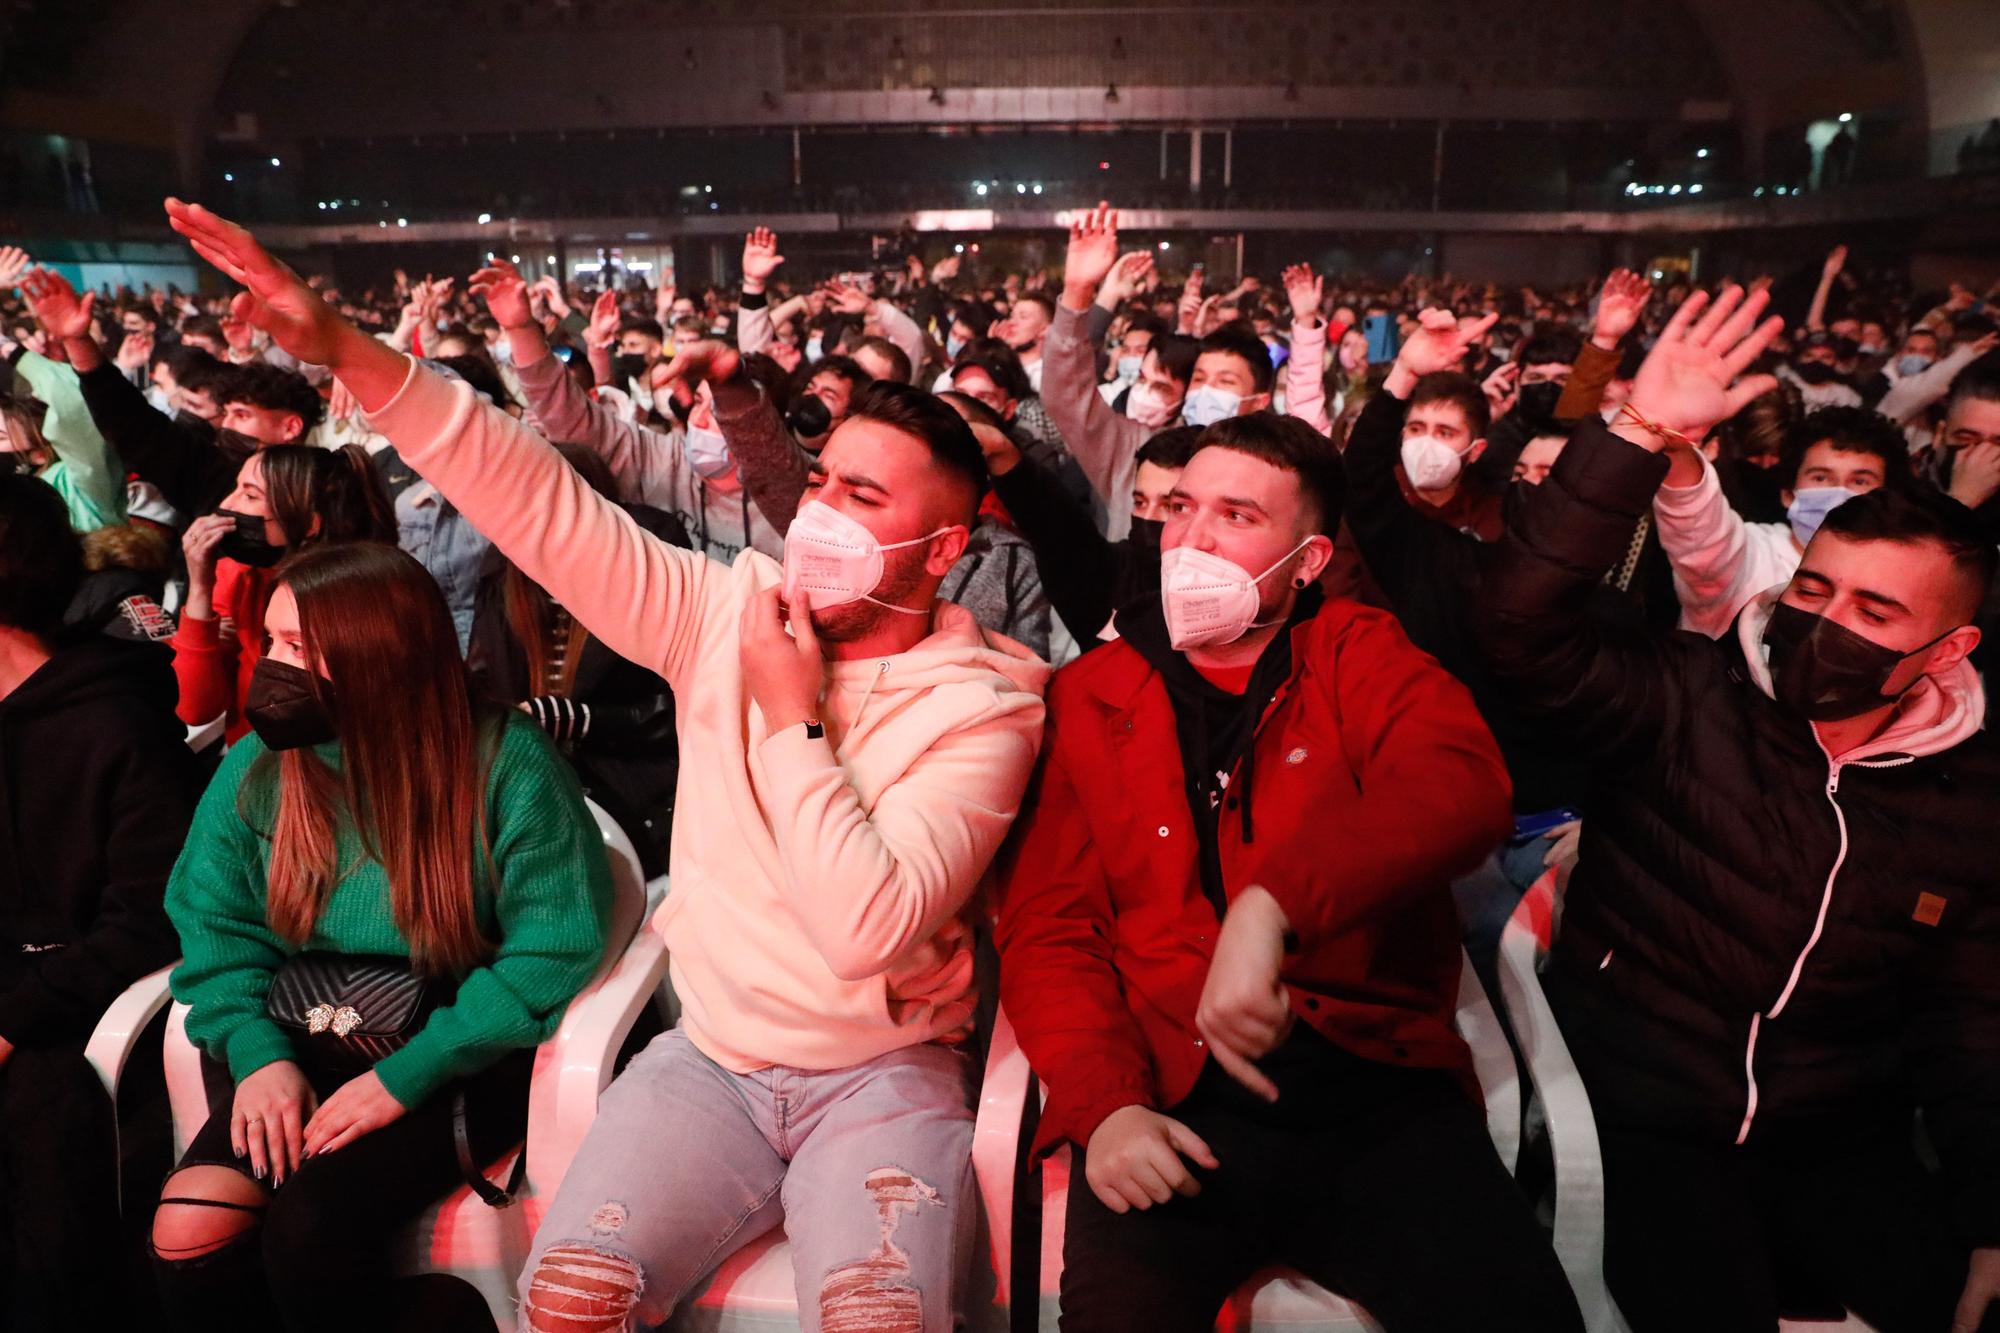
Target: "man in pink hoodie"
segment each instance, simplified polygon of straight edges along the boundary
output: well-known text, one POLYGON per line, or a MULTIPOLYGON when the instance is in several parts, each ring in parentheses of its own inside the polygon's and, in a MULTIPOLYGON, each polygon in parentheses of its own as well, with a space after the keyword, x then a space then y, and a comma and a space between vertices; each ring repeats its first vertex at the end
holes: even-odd
MULTIPOLYGON (((235 309, 302 361, 329 366, 405 459, 608 647, 664 676, 676 693, 682 761, 668 895, 652 922, 667 942, 683 1021, 636 1057, 603 1097, 597 1119, 546 1213, 521 1284, 523 1328, 577 1333, 659 1323, 731 1252, 782 1223, 793 1246, 801 1327, 952 1326, 976 1213, 965 1054, 976 998, 967 904, 1017 810, 1039 746, 1047 665, 934 594, 966 543, 985 484, 978 446, 954 411, 912 388, 882 385, 865 391, 819 456, 781 565, 751 549, 726 566, 655 541, 565 465, 548 443, 471 393, 361 334, 240 228, 199 207, 169 201, 170 221, 205 258, 248 287, 235 309)), ((487 269, 476 288, 520 282, 518 275, 487 269)))

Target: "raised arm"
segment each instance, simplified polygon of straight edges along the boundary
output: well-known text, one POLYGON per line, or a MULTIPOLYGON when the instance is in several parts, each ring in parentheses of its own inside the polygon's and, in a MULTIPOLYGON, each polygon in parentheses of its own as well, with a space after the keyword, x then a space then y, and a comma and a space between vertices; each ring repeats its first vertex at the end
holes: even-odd
POLYGON ((1675 313, 1639 372, 1632 397, 1615 428, 1585 420, 1549 475, 1510 515, 1507 536, 1496 550, 1475 613, 1476 634, 1487 664, 1533 712, 1552 717, 1575 742, 1603 754, 1655 734, 1671 721, 1669 653, 1691 651, 1693 641, 1613 628, 1590 615, 1589 600, 1604 571, 1628 549, 1633 526, 1646 510, 1668 466, 1662 454, 1671 445, 1691 443, 1774 384, 1769 375, 1740 378, 1783 325, 1777 318, 1757 324, 1768 297, 1761 292, 1745 300, 1742 288, 1731 286, 1713 304, 1699 291, 1675 313))
POLYGON ((704 379, 710 384, 716 428, 724 435, 741 483, 760 514, 782 537, 795 515, 811 472, 812 457, 798 445, 775 406, 758 382, 740 373, 741 357, 718 340, 703 340, 679 349, 674 361, 659 372, 660 385, 676 385, 675 393, 691 393, 704 379))
POLYGON ((768 228, 759 227, 746 234, 742 255, 742 297, 738 312, 737 348, 744 356, 764 351, 774 337, 775 325, 769 306, 767 287, 770 276, 785 260, 778 252, 778 236, 768 228))
POLYGON ((1559 422, 1575 421, 1599 413, 1605 388, 1610 383, 1622 358, 1622 343, 1642 316, 1652 297, 1652 284, 1636 272, 1620 268, 1608 276, 1600 292, 1591 337, 1586 341, 1565 384, 1554 415, 1559 422))
POLYGON ((703 634, 728 632, 724 583, 730 573, 702 556, 673 548, 646 533, 613 501, 596 493, 547 442, 472 391, 411 361, 349 324, 240 227, 197 205, 169 200, 169 219, 202 256, 245 287, 232 306, 301 361, 328 366, 399 453, 526 574, 617 653, 663 675, 678 693, 692 683, 690 668, 703 634))
POLYGON ((681 444, 677 437, 648 429, 605 408, 577 385, 562 361, 551 353, 543 331, 530 312, 526 285, 511 264, 498 259, 474 275, 468 287, 483 296, 508 340, 514 366, 532 418, 551 441, 581 445, 599 455, 608 465, 622 501, 641 502, 652 475, 681 466, 681 444))
POLYGON ((1130 529, 1129 498, 1137 453, 1149 433, 1138 423, 1111 411, 1096 388, 1095 351, 1084 332, 1086 314, 1117 257, 1117 212, 1101 205, 1072 224, 1062 294, 1044 346, 1041 397, 1052 421, 1095 492, 1106 503, 1106 536, 1119 540, 1130 529))
POLYGON ((1804 326, 1807 331, 1816 332, 1824 329, 1824 315, 1831 291, 1844 266, 1848 253, 1846 245, 1839 245, 1830 251, 1823 265, 1822 274, 1806 315, 1804 326))
POLYGON ((1672 566, 1675 588, 1683 611, 1682 626, 1712 638, 1721 638, 1745 603, 1762 590, 1753 574, 1748 526, 1722 492, 1718 475, 1698 450, 1677 448, 1668 451, 1670 471, 1655 497, 1653 507, 1660 544, 1672 566))
POLYGON ((1324 359, 1328 337, 1327 326, 1320 313, 1324 280, 1303 263, 1284 269, 1283 278, 1293 315, 1290 354, 1285 366, 1286 414, 1305 421, 1323 435, 1331 435, 1331 423, 1325 412, 1324 359))

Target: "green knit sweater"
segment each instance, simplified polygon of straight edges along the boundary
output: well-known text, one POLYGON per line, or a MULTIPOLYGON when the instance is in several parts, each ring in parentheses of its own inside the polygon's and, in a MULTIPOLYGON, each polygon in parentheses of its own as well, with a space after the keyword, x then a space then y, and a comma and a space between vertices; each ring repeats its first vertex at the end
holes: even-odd
MULTIPOLYGON (((415 1107, 453 1080, 475 1073, 510 1050, 539 1043, 553 1033, 569 1000, 595 974, 605 947, 612 889, 607 853, 574 776, 545 736, 524 715, 509 713, 490 768, 484 817, 501 888, 496 894, 480 857, 475 855, 477 920, 496 948, 491 960, 463 978, 453 1004, 437 1010, 405 1046, 375 1066, 387 1091, 406 1107, 415 1107)), ((208 788, 166 891, 166 909, 183 942, 183 962, 172 975, 173 994, 191 1007, 185 1030, 202 1049, 226 1063, 237 1082, 268 1063, 295 1058, 288 1039, 263 1011, 273 973, 294 950, 268 927, 266 908, 269 833, 277 806, 278 766, 255 763, 266 750, 253 733, 234 744, 208 788)), ((304 948, 352 954, 408 954, 408 944, 394 923, 386 871, 364 853, 352 822, 343 818, 337 836, 337 865, 347 868, 304 948)), ((337 743, 314 752, 337 767, 337 743)))

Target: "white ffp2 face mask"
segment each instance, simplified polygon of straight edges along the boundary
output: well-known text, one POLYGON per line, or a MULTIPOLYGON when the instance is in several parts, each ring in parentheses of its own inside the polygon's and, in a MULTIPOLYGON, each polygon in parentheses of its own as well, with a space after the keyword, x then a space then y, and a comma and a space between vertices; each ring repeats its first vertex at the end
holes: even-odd
POLYGON ((1236 641, 1252 629, 1266 627, 1255 619, 1260 605, 1259 585, 1312 541, 1309 536, 1262 572, 1255 576, 1222 556, 1185 545, 1165 551, 1161 559, 1161 595, 1170 644, 1177 651, 1236 641))
POLYGON ((862 600, 907 615, 928 615, 930 608, 908 608, 880 601, 871 595, 882 579, 885 551, 923 544, 952 529, 946 527, 907 541, 881 544, 861 522, 817 499, 801 507, 787 531, 784 548, 783 592, 788 603, 803 595, 811 609, 820 610, 862 600))
POLYGON ((690 467, 702 478, 713 478, 727 471, 733 463, 726 439, 720 432, 690 425, 685 428, 684 451, 690 467))
POLYGON ((1404 438, 1400 452, 1404 470, 1412 486, 1419 491, 1432 491, 1440 489, 1457 479, 1463 467, 1463 456, 1449 444, 1430 434, 1404 438))

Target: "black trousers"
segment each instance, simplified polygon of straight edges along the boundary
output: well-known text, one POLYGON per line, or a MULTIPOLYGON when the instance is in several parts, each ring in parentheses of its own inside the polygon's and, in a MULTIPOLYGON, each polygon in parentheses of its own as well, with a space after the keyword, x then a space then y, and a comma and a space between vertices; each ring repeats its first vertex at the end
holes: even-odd
MULTIPOLYGON (((390 1244, 407 1223, 463 1181, 453 1135, 452 1089, 448 1088, 389 1124, 327 1155, 308 1160, 269 1197, 258 1226, 222 1250, 188 1260, 154 1260, 169 1327, 215 1333, 281 1328, 296 1333, 363 1328, 491 1333, 495 1325, 483 1300, 470 1285, 447 1275, 397 1278, 391 1272, 390 1244)), ((520 1051, 465 1082, 469 1136, 475 1161, 489 1164, 524 1137, 532 1051, 520 1051)), ((249 1174, 248 1159, 237 1159, 229 1144, 229 1118, 234 1089, 226 1070, 204 1058, 211 1115, 179 1165, 225 1165, 249 1174)), ((322 1101, 339 1085, 313 1080, 322 1101)))
POLYGON ((0 1069, 0 1209, 6 1220, 0 1227, 0 1327, 20 1330, 110 1327, 124 1318, 122 1238, 117 1190, 117 1149, 111 1102, 79 1047, 36 1048, 17 1048, 0 1069))
MULTIPOLYGON (((1969 1247, 1949 1234, 1947 1200, 1917 1157, 1909 1133, 1814 1134, 1812 1144, 1740 1147, 1690 1142, 1654 1132, 1600 1123, 1605 1175, 1607 1283, 1634 1333, 1666 1333, 1699 1328, 1708 1333, 1768 1333, 1798 1305, 1837 1301, 1881 1333, 1945 1333, 1966 1277, 1969 1247)), ((1989 1314, 1981 1328, 2000 1331, 2000 1320, 1989 1314)))
POLYGON ((1089 1189, 1081 1150, 1072 1168, 1061 1297, 1064 1332, 1208 1333, 1229 1294, 1262 1267, 1282 1263, 1358 1302, 1391 1333, 1462 1333, 1469 1329, 1556 1333, 1583 1328, 1573 1295, 1546 1237, 1492 1147, 1483 1115, 1449 1074, 1395 1069, 1350 1057, 1303 1028, 1261 1065, 1282 1088, 1277 1105, 1260 1103, 1210 1064, 1191 1096, 1169 1113, 1204 1139, 1221 1165, 1215 1172, 1192 1167, 1203 1192, 1144 1210, 1114 1215, 1089 1189))

